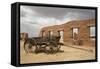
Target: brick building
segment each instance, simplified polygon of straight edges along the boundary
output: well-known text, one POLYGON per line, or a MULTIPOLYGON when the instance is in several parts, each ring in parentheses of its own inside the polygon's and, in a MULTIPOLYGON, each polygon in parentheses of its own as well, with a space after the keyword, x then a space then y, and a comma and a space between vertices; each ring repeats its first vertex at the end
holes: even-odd
POLYGON ((43 27, 40 32, 39 36, 49 36, 47 35, 52 36, 50 35, 56 36, 60 35, 61 37, 60 42, 64 42, 65 44, 69 44, 82 45, 95 46, 95 19, 87 19, 89 20, 84 20, 72 21, 59 25, 55 25, 51 26, 43 27))

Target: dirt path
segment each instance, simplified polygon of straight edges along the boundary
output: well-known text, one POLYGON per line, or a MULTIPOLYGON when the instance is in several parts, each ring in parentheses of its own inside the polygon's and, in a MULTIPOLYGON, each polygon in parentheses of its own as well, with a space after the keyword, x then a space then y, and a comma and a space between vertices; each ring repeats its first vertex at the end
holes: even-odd
POLYGON ((82 60, 88 60, 95 59, 95 51, 94 53, 95 49, 94 47, 87 47, 88 50, 91 50, 89 51, 85 51, 80 49, 76 49, 72 47, 64 46, 61 47, 61 51, 62 50, 65 52, 61 52, 54 54, 48 54, 42 53, 36 54, 34 53, 26 54, 23 48, 23 43, 21 40, 20 49, 20 54, 21 58, 20 56, 21 61, 20 62, 21 64, 28 63, 34 63, 49 62, 63 61, 67 61, 82 60), (90 51, 92 50, 92 52, 90 51))

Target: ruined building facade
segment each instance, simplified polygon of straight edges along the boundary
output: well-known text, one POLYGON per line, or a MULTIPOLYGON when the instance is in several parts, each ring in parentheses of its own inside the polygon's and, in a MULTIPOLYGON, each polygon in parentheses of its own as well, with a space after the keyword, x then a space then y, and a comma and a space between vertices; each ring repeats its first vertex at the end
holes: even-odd
POLYGON ((95 19, 90 19, 86 20, 82 20, 72 21, 59 25, 56 25, 44 27, 41 29, 39 36, 45 37, 43 36, 49 36, 47 35, 52 36, 50 35, 56 36, 60 35, 61 37, 60 41, 66 44, 69 44, 74 45, 72 44, 76 45, 95 46, 95 26, 96 28, 95 23, 95 19))

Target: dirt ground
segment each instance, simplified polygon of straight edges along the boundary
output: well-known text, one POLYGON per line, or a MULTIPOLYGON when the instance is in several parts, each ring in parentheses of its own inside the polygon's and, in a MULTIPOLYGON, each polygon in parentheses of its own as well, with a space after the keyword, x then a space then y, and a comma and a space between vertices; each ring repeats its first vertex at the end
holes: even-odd
POLYGON ((47 62, 51 62, 64 61, 68 61, 83 60, 90 60, 95 59, 95 48, 93 47, 88 46, 88 47, 85 46, 83 47, 84 46, 80 47, 75 48, 68 46, 62 46, 61 49, 62 50, 65 52, 60 52, 53 54, 40 53, 38 54, 32 53, 26 54, 23 47, 23 41, 20 41, 20 62, 21 64, 30 63, 36 63, 47 62))

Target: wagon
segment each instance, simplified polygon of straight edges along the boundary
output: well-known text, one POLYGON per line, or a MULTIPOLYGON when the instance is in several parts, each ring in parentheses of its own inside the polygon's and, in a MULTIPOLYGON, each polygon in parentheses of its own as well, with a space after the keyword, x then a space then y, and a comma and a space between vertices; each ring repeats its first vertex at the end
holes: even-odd
POLYGON ((49 54, 50 53, 56 53, 60 51, 61 44, 62 45, 64 44, 59 42, 60 38, 60 36, 51 36, 49 37, 38 37, 26 38, 24 44, 24 49, 26 53, 32 52, 37 53, 39 53, 44 52, 49 54))

